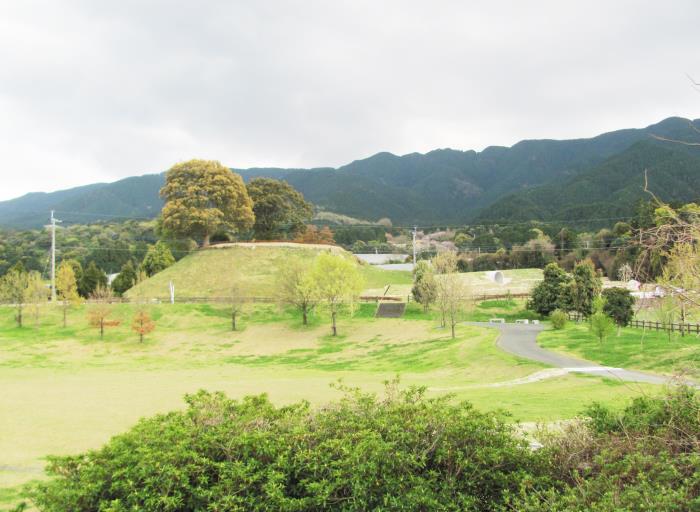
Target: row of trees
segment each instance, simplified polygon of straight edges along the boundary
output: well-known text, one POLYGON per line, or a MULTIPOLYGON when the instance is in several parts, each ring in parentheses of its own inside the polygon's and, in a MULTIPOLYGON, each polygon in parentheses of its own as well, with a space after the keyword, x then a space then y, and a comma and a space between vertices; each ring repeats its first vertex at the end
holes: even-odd
MULTIPOLYGON (((11 304, 15 309, 15 324, 20 328, 25 325, 25 308, 29 307, 34 319, 35 327, 39 325, 41 307, 46 304, 49 294, 48 288, 37 271, 26 272, 15 268, 0 278, 0 299, 11 304)), ((110 318, 113 311, 110 305, 114 298, 113 290, 101 282, 96 287, 90 294, 91 303, 87 311, 89 325, 98 329, 102 340, 106 328, 118 326, 120 322, 110 318)), ((67 321, 68 311, 82 302, 78 289, 77 279, 71 263, 66 262, 59 266, 56 277, 57 293, 62 309, 62 316, 63 328, 67 327, 67 321)), ((144 336, 152 331, 156 327, 144 305, 139 305, 136 310, 131 328, 137 333, 142 341, 144 336)))
MULTIPOLYGON (((117 273, 128 260, 139 262, 143 260, 149 246, 159 239, 156 221, 141 221, 129 220, 122 222, 97 223, 88 225, 72 224, 60 227, 57 232, 57 252, 59 260, 76 260, 85 268, 92 262, 108 274, 117 273)), ((44 272, 50 248, 50 238, 46 230, 32 229, 17 231, 0 229, 0 276, 4 274, 16 265, 21 264, 24 269, 44 272)), ((177 259, 190 249, 189 245, 170 241, 169 245, 177 259)))
POLYGON ((527 307, 542 315, 551 317, 554 328, 563 328, 569 312, 574 312, 588 319, 591 332, 602 342, 617 325, 618 329, 629 324, 633 316, 634 299, 629 290, 617 287, 602 290, 602 282, 590 260, 585 260, 576 264, 570 275, 556 263, 550 263, 545 268, 543 281, 534 288, 527 307))
POLYGON ((225 232, 236 234, 252 231, 255 238, 263 240, 282 238, 294 238, 305 231, 306 223, 313 217, 313 208, 298 191, 286 182, 267 178, 254 178, 246 186, 240 176, 216 161, 192 160, 174 165, 166 174, 166 183, 159 193, 165 202, 161 215, 161 227, 164 233, 170 236, 191 238, 201 240, 203 246, 208 246, 215 234, 225 232))

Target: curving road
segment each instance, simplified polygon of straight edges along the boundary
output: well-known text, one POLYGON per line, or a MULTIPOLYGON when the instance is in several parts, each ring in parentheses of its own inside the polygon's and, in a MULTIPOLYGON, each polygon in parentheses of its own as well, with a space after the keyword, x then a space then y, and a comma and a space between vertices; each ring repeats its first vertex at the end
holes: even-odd
POLYGON ((536 337, 545 328, 541 325, 523 324, 494 324, 483 322, 467 322, 466 324, 499 329, 500 334, 497 344, 502 350, 523 358, 533 360, 575 373, 581 373, 619 379, 624 381, 657 384, 671 383, 672 378, 638 371, 602 366, 592 362, 563 355, 543 349, 537 344, 536 337))

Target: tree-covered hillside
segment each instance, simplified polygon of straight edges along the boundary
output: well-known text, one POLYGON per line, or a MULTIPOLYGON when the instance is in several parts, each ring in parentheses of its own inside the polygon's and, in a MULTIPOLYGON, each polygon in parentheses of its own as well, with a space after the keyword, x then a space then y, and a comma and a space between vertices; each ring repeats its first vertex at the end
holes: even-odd
POLYGON ((550 184, 507 195, 480 213, 479 221, 564 220, 591 219, 607 218, 633 215, 635 206, 641 199, 650 197, 644 190, 646 172, 649 190, 664 201, 685 203, 698 200, 700 196, 700 158, 686 146, 669 144, 662 145, 652 141, 640 141, 622 153, 611 158, 597 166, 562 183, 550 184))
MULTIPOLYGON (((602 162, 626 151, 637 142, 652 140, 651 134, 672 139, 695 140, 697 135, 686 119, 670 118, 646 128, 618 130, 587 139, 565 140, 526 140, 509 147, 490 147, 481 152, 442 149, 423 154, 414 153, 402 156, 380 153, 338 168, 298 169, 260 168, 237 170, 246 180, 261 176, 285 179, 320 209, 371 220, 387 217, 400 224, 460 223, 473 219, 483 208, 491 216, 489 207, 505 197, 525 189, 549 185, 558 186, 585 172, 590 181, 605 176, 605 172, 594 174, 602 162)), ((20 228, 37 227, 45 223, 50 209, 57 210, 62 219, 86 223, 117 218, 156 217, 162 205, 158 192, 165 180, 162 173, 129 178, 108 184, 96 184, 48 194, 36 193, 0 203, 0 225, 20 228)), ((500 203, 496 211, 513 212, 523 219, 521 207, 514 208, 508 203, 500 203)), ((583 202, 570 206, 588 208, 591 198, 582 194, 583 202)), ((683 186, 682 182, 667 182, 670 191, 683 186)), ((607 192, 609 183, 603 180, 601 187, 607 192)), ((641 160, 642 168, 648 164, 641 160)), ((534 212, 545 216, 547 212, 534 212)))

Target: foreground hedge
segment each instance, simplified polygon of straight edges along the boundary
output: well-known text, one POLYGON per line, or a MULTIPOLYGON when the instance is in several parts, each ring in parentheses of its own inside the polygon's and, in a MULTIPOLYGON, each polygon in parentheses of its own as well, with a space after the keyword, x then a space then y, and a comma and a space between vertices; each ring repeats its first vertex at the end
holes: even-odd
POLYGON ((585 411, 590 420, 583 424, 572 424, 563 433, 551 436, 547 443, 546 455, 550 460, 554 486, 545 493, 529 492, 518 505, 517 510, 528 511, 700 511, 700 400, 695 389, 680 387, 661 396, 637 398, 620 413, 596 404, 585 411))
POLYGON ((304 403, 277 409, 264 395, 233 402, 220 394, 200 393, 187 397, 188 409, 144 420, 127 433, 113 438, 103 449, 80 456, 53 458, 48 469, 56 477, 34 489, 32 498, 40 510, 53 512, 218 511, 387 511, 392 510, 527 511, 673 511, 700 510, 700 401, 694 390, 681 387, 657 397, 640 397, 619 413, 597 405, 586 410, 587 421, 573 422, 562 430, 538 434, 546 447, 534 453, 498 415, 477 412, 468 404, 454 404, 446 399, 427 399, 421 390, 398 391, 392 384, 383 400, 354 391, 337 403, 315 411, 304 403))
POLYGON ((81 456, 52 458, 48 471, 57 477, 35 490, 34 499, 40 510, 51 511, 265 511, 490 510, 507 502, 508 496, 533 483, 533 475, 543 474, 538 456, 496 415, 479 413, 467 404, 453 404, 444 399, 426 399, 420 390, 399 391, 392 386, 383 400, 354 391, 339 402, 314 412, 306 403, 277 408, 264 396, 249 397, 239 402, 205 392, 187 397, 189 409, 143 420, 127 433, 113 438, 104 448, 81 456))

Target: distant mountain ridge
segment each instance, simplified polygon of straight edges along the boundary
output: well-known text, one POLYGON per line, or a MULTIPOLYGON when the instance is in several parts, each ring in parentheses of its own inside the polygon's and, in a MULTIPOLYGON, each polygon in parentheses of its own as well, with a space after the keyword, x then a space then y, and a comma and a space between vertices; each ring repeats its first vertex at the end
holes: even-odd
MULTIPOLYGON (((677 140, 698 141, 698 134, 687 119, 673 117, 642 129, 622 129, 590 138, 567 140, 524 140, 511 147, 489 147, 480 152, 439 149, 423 154, 415 153, 399 156, 383 152, 338 168, 296 169, 268 168, 234 169, 247 180, 259 175, 286 180, 322 209, 359 218, 373 219, 389 217, 397 224, 455 224, 476 220, 520 220, 560 218, 600 212, 601 207, 610 212, 629 212, 640 193, 632 182, 644 168, 650 168, 650 175, 655 176, 654 166, 660 167, 664 180, 656 191, 665 199, 692 199, 700 194, 700 152, 682 145, 656 140, 651 135, 677 140), (610 176, 625 177, 621 181, 610 176)), ((0 226, 20 228, 36 227, 45 223, 50 209, 56 209, 67 221, 84 223, 133 217, 154 218, 163 206, 157 193, 164 182, 164 173, 127 178, 113 183, 88 185, 51 193, 33 193, 0 203, 0 226)))

